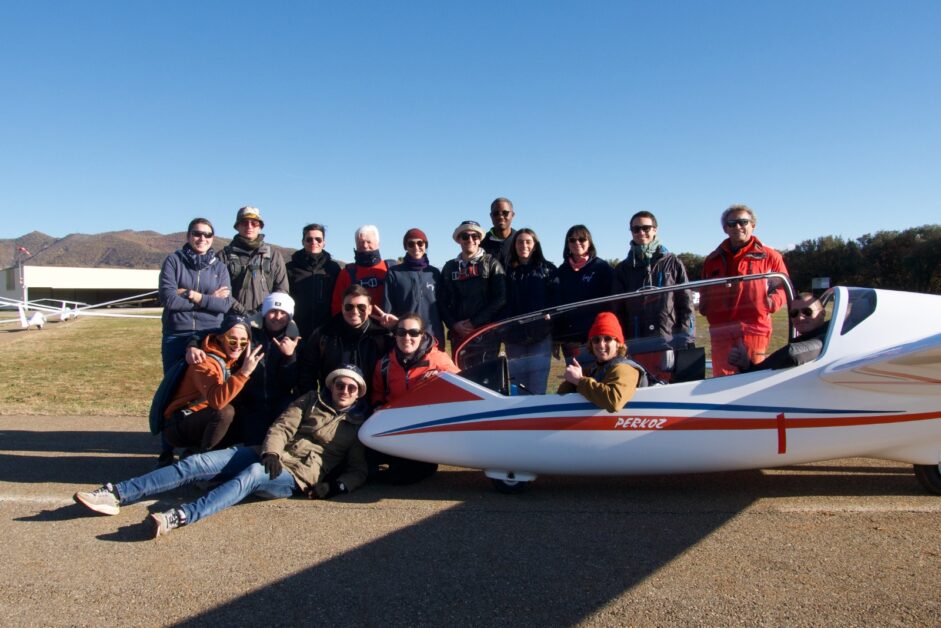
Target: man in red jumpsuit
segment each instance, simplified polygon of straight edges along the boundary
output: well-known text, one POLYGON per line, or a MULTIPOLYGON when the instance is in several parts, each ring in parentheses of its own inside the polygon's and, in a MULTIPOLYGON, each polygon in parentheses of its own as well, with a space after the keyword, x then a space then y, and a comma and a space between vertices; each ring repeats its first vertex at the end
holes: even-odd
MULTIPOLYGON (((713 377, 734 374, 739 371, 728 359, 729 350, 739 343, 743 344, 752 363, 757 364, 764 360, 772 332, 771 314, 786 304, 787 298, 784 287, 779 280, 738 282, 730 286, 715 286, 703 289, 700 302, 700 312, 707 317, 710 325, 713 377)), ((724 211, 721 219, 722 227, 728 237, 704 260, 703 279, 710 279, 773 272, 787 273, 782 257, 777 251, 765 245, 752 234, 757 223, 754 211, 745 205, 733 205, 724 211)))

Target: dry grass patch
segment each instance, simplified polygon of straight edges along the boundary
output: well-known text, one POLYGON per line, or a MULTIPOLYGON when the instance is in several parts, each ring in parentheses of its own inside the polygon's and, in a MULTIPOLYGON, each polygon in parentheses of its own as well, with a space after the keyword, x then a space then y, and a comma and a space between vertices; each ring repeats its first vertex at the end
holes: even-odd
POLYGON ((76 321, 50 324, 42 331, 3 331, 0 343, 5 358, 0 363, 0 414, 66 415, 70 414, 108 416, 135 415, 146 416, 152 395, 162 376, 160 352, 161 326, 159 320, 104 318, 82 318, 76 321))

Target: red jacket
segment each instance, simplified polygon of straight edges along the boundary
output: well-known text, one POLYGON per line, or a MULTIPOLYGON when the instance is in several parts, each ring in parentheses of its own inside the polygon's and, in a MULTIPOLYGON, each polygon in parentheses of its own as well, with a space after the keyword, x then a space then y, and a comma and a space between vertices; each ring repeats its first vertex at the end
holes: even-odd
MULTIPOLYGON (((205 400, 191 407, 194 412, 209 407, 219 409, 230 404, 249 379, 239 371, 233 372, 227 381, 220 365, 215 359, 204 359, 202 363, 188 366, 172 400, 168 405, 164 413, 164 418, 169 419, 177 409, 186 407, 189 403, 201 399, 205 400)), ((216 342, 217 334, 210 334, 203 339, 202 349, 208 353, 213 353, 224 358, 230 370, 237 360, 229 361, 216 342)))
POLYGON ((372 304, 381 307, 384 297, 384 286, 388 268, 387 263, 383 260, 377 264, 367 267, 356 264, 349 264, 341 270, 336 280, 332 297, 331 312, 334 315, 341 312, 344 292, 352 285, 352 274, 355 274, 356 282, 366 288, 372 300, 372 304))
POLYGON ((455 373, 459 371, 448 354, 438 349, 435 341, 426 334, 425 341, 415 356, 404 365, 400 360, 395 348, 378 361, 374 370, 372 392, 373 407, 393 401, 424 380, 436 376, 438 372, 448 372, 455 373), (424 354, 421 349, 427 346, 424 354))
MULTIPOLYGON (((755 335, 770 335, 772 330, 770 315, 786 303, 786 296, 783 286, 773 285, 763 281, 753 281, 742 284, 736 284, 731 287, 714 286, 701 290, 700 311, 714 327, 733 322, 739 322, 744 333, 755 335), (770 295, 771 308, 767 299, 770 295)), ((755 236, 743 248, 733 252, 728 238, 704 260, 703 279, 738 276, 771 272, 787 273, 782 256, 775 250, 761 243, 755 236)))

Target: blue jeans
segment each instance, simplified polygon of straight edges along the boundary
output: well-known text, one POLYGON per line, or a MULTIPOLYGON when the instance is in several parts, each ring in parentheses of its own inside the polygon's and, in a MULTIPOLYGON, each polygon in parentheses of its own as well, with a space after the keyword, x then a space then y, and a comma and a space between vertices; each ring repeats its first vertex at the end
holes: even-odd
POLYGON ((133 503, 143 498, 170 490, 196 481, 218 479, 226 481, 194 502, 181 505, 188 524, 238 503, 252 493, 267 499, 287 498, 297 490, 293 475, 286 470, 271 481, 255 450, 248 447, 234 447, 191 456, 171 465, 114 485, 122 504, 133 503))
POLYGON ((547 337, 532 344, 517 344, 509 342, 505 342, 509 370, 512 382, 516 384, 523 384, 532 394, 545 394, 547 389, 547 382, 551 364, 551 350, 552 342, 551 337, 547 337))

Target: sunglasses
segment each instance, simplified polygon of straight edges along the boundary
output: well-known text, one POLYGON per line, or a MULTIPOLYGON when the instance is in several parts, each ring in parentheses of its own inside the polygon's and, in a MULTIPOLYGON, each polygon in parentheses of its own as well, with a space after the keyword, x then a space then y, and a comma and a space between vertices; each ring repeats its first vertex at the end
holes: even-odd
POLYGON ((309 244, 312 243, 320 243, 324 242, 322 237, 306 237, 304 241, 304 242, 309 244))
POLYGON ((255 227, 259 227, 261 226, 261 222, 257 220, 253 219, 244 219, 246 220, 242 220, 239 224, 247 226, 255 227))
POLYGON ((617 341, 617 339, 613 337, 609 336, 593 336, 590 340, 591 344, 595 344, 608 343, 617 341))
POLYGON ((189 232, 190 237, 197 238, 211 239, 215 236, 212 232, 208 232, 196 230, 193 230, 189 232))
POLYGON ((241 339, 235 338, 228 336, 223 336, 223 339, 228 346, 232 348, 242 348, 246 347, 249 343, 249 339, 241 339))
POLYGON ((631 232, 636 234, 642 231, 645 233, 649 233, 654 227, 653 225, 634 225, 630 227, 631 232))
POLYGON ((460 234, 460 239, 465 242, 471 240, 480 240, 480 235, 476 232, 465 232, 460 234))
POLYGON ((345 312, 352 312, 357 309, 361 315, 365 315, 369 306, 366 304, 358 303, 360 304, 345 303, 343 307, 345 312))
POLYGON ((726 226, 730 228, 738 226, 745 226, 751 223, 751 219, 740 218, 738 219, 730 219, 725 222, 726 226))
POLYGON ((491 216, 494 217, 503 217, 505 218, 509 216, 511 212, 508 210, 496 210, 491 212, 491 216))
POLYGON ((352 383, 344 383, 337 381, 333 382, 333 386, 338 392, 357 393, 359 389, 358 384, 352 383))
POLYGON ((403 337, 407 336, 415 338, 419 337, 423 332, 419 329, 408 329, 399 327, 394 330, 394 335, 398 337, 403 337))
POLYGON ((585 237, 569 237, 568 239, 568 243, 571 244, 579 243, 583 244, 587 242, 589 240, 585 237))
POLYGON ((790 309, 789 314, 790 318, 796 318, 800 315, 807 317, 813 317, 816 313, 815 308, 811 307, 804 307, 806 308, 794 309, 790 309))
POLYGON ((406 243, 407 248, 421 248, 425 246, 425 242, 419 239, 417 240, 408 240, 406 243))

